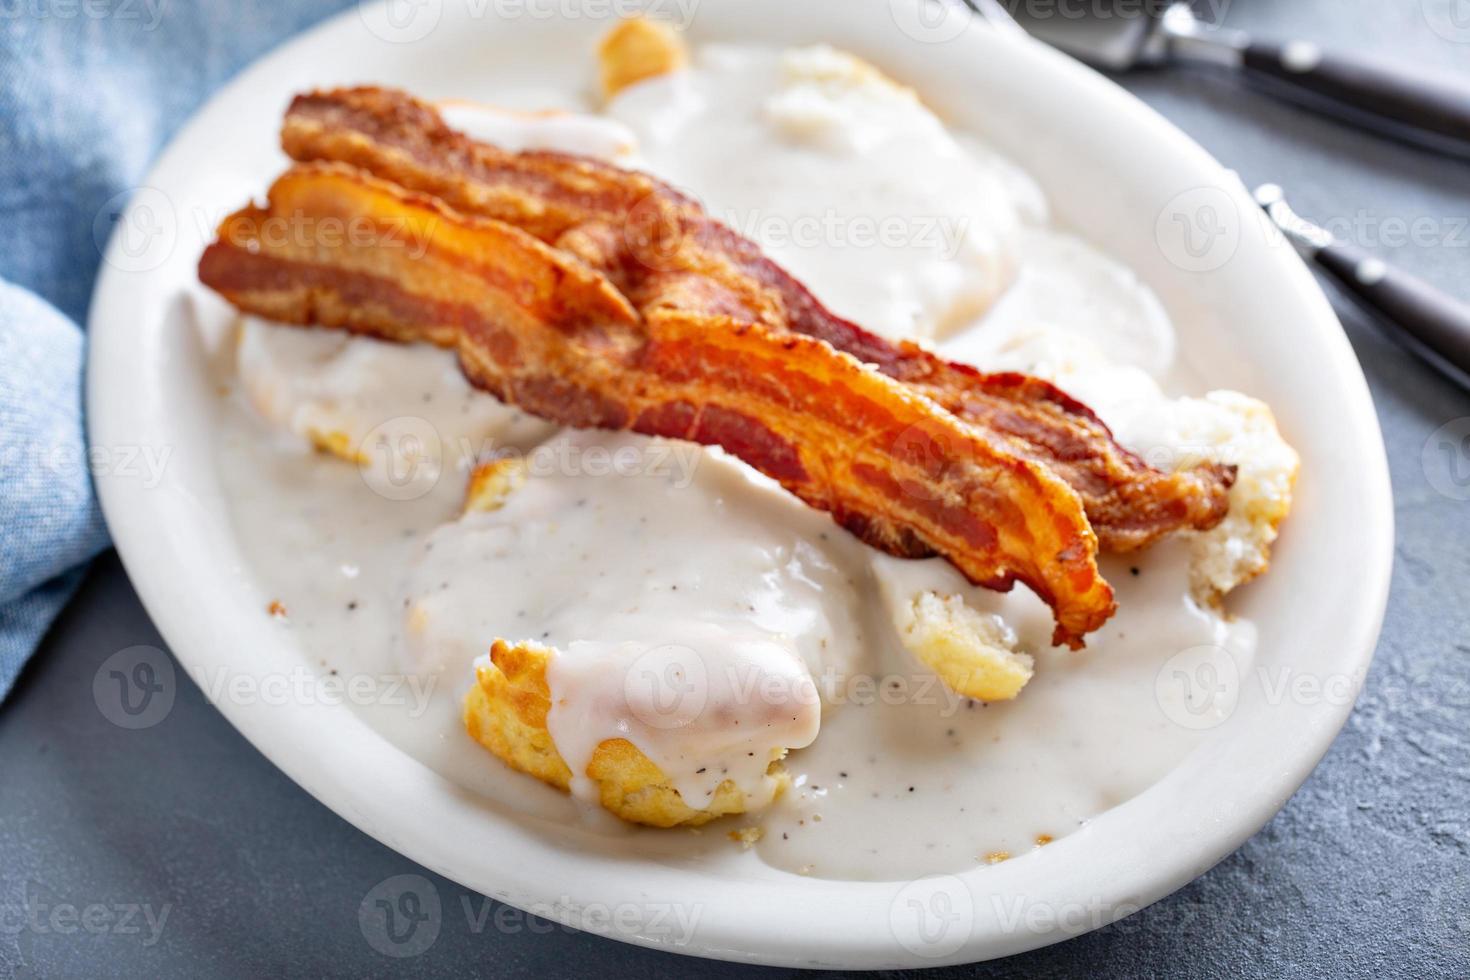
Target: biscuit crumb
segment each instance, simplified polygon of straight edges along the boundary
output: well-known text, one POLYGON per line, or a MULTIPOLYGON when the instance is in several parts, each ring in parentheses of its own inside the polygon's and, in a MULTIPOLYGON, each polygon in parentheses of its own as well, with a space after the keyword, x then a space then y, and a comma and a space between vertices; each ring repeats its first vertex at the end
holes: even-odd
POLYGON ((751 826, 729 831, 727 835, 731 840, 741 845, 742 850, 748 850, 764 836, 764 829, 756 826, 751 826))
POLYGON ((987 864, 996 865, 1012 857, 1008 851, 998 850, 986 854, 983 859, 987 864))
POLYGON ((494 511, 500 509, 511 494, 525 483, 528 473, 527 465, 522 459, 511 457, 503 457, 478 464, 473 470, 467 488, 463 509, 465 513, 494 511))
POLYGON ((309 427, 306 434, 314 449, 323 454, 334 455, 345 460, 362 465, 368 464, 370 460, 368 456, 354 447, 352 437, 346 432, 339 430, 321 430, 309 427))
POLYGON ((286 607, 278 600, 272 600, 267 607, 268 614, 275 618, 284 619, 288 615, 286 607))
POLYGON ((429 624, 429 613, 422 603, 415 603, 410 609, 405 618, 406 629, 411 633, 421 635, 427 631, 429 624))

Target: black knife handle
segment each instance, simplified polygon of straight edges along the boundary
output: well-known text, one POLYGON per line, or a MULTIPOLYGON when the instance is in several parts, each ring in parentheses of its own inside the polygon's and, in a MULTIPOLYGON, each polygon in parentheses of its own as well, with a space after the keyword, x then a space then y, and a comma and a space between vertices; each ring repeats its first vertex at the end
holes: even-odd
POLYGON ((1462 386, 1470 387, 1470 306, 1416 277, 1386 264, 1353 245, 1337 242, 1316 251, 1315 260, 1347 293, 1386 323, 1397 339, 1462 386))
POLYGON ((1243 66, 1249 73, 1272 80, 1277 87, 1314 97, 1311 102, 1319 108, 1340 110, 1333 114, 1375 117, 1399 135, 1427 134, 1435 146, 1455 152, 1470 152, 1470 75, 1464 78, 1387 63, 1367 57, 1325 53, 1309 42, 1278 42, 1250 40, 1242 52, 1243 66))

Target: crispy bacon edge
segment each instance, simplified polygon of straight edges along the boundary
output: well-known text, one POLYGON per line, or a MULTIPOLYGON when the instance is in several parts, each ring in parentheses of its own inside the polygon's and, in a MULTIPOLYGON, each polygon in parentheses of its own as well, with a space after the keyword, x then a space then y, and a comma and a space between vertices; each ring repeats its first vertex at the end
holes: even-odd
POLYGON ((1214 463, 1174 472, 1161 472, 1119 445, 1091 410, 1049 382, 1019 373, 987 373, 941 357, 917 343, 884 339, 828 311, 802 284, 764 256, 757 245, 707 215, 694 200, 649 176, 589 159, 548 152, 512 153, 471 139, 448 127, 433 108, 402 92, 368 87, 304 94, 293 100, 282 129, 282 146, 294 159, 343 161, 410 189, 432 194, 459 211, 508 222, 549 244, 571 250, 605 273, 640 309, 667 308, 760 322, 775 330, 819 339, 909 386, 960 418, 1009 443, 1015 451, 1052 469, 1078 492, 1104 550, 1133 552, 1178 529, 1205 530, 1225 517, 1236 467, 1214 463))
POLYGON ((441 202, 339 164, 296 165, 273 184, 265 207, 249 206, 225 219, 200 261, 200 280, 243 310, 288 323, 317 324, 402 341, 427 341, 456 350, 469 379, 502 400, 562 424, 634 431, 722 446, 876 547, 901 556, 943 555, 972 582, 1004 591, 1020 580, 1052 606, 1056 620, 1054 642, 1077 647, 1115 611, 1112 591, 1096 567, 1096 541, 1077 494, 1053 473, 890 378, 818 339, 730 317, 659 308, 642 317, 604 276, 577 259, 503 222, 458 213, 441 202))

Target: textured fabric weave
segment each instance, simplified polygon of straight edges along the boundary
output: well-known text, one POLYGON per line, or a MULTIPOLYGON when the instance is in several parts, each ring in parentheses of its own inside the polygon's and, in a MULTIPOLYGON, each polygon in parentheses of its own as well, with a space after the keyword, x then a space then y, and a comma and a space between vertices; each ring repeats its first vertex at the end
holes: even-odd
POLYGON ((82 370, 86 350, 81 325, 112 223, 163 144, 205 98, 239 69, 284 39, 347 5, 343 0, 295 0, 260 4, 220 0, 0 0, 0 699, 9 691, 22 665, 74 589, 85 563, 107 544, 92 488, 92 468, 110 463, 106 447, 86 448, 82 412, 82 370))

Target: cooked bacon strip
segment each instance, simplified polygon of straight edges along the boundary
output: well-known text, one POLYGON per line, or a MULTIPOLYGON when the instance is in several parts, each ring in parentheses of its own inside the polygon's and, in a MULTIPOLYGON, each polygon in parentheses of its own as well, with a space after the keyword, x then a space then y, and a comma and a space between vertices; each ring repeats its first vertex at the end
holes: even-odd
POLYGON ((400 185, 436 195, 458 210, 511 223, 547 243, 573 251, 609 276, 640 310, 671 309, 761 322, 776 331, 815 337, 881 370, 1056 472, 1082 496, 1089 519, 1104 549, 1121 552, 1138 549, 1175 530, 1211 528, 1224 518, 1236 468, 1212 464, 1168 474, 1155 469, 1114 441, 1108 429, 1088 408, 1048 382, 1016 373, 987 373, 942 358, 916 343, 883 339, 826 310, 802 284, 764 256, 757 245, 707 215, 695 201, 651 177, 588 159, 546 152, 510 153, 450 130, 433 108, 403 93, 372 87, 299 95, 286 116, 282 137, 284 149, 295 159, 348 162, 400 185))
POLYGON ((424 340, 457 350, 467 377, 497 397, 562 424, 635 431, 722 446, 875 546, 898 555, 942 554, 972 581, 1004 591, 1019 579, 1051 605, 1056 615, 1055 642, 1078 646, 1113 613, 1113 596, 1095 565, 1096 542, 1076 493, 1055 475, 909 389, 819 340, 724 316, 658 308, 641 317, 607 279, 577 260, 502 222, 459 214, 438 201, 338 164, 299 165, 275 181, 266 207, 247 207, 226 219, 200 262, 200 279, 241 309, 286 322, 325 325, 402 341, 424 340))

